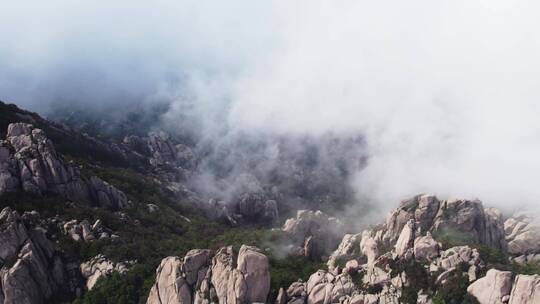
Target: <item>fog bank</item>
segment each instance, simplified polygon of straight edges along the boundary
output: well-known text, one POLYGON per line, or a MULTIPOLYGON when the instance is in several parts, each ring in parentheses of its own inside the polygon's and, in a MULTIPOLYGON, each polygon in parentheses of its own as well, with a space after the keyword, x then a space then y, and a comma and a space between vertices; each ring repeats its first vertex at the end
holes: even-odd
POLYGON ((80 103, 88 107, 163 102, 171 104, 159 122, 171 128, 194 128, 206 139, 240 132, 262 136, 319 136, 330 133, 345 137, 362 135, 366 144, 359 153, 369 155, 366 167, 356 173, 351 181, 360 198, 393 207, 400 198, 421 192, 435 193, 443 197, 481 198, 486 204, 507 208, 523 205, 537 208, 540 189, 536 184, 540 177, 540 102, 540 35, 539 2, 526 0, 390 1, 302 1, 296 4, 279 4, 275 2, 232 1, 213 5, 192 1, 156 1, 152 5, 141 1, 56 1, 7 5, 0 12, 0 98, 46 113, 53 103, 80 103))

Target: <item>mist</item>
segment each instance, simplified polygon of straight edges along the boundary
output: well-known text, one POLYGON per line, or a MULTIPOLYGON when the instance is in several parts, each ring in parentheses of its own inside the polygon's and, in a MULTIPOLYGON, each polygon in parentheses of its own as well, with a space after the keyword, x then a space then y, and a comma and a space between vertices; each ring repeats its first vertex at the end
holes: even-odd
POLYGON ((535 1, 501 0, 439 1, 339 1, 331 4, 323 1, 302 1, 296 4, 271 2, 237 1, 209 5, 198 1, 161 1, 148 4, 142 1, 57 1, 2 4, 0 17, 0 99, 47 114, 54 104, 74 104, 90 108, 117 106, 120 110, 134 103, 152 104, 166 102, 169 106, 158 123, 173 129, 194 128, 207 140, 228 136, 324 137, 328 134, 345 138, 362 136, 364 142, 356 153, 367 156, 367 165, 357 168, 349 181, 362 202, 372 202, 392 209, 400 199, 422 192, 435 193, 441 197, 480 198, 487 205, 510 209, 520 206, 539 207, 540 153, 540 35, 539 4, 535 1))

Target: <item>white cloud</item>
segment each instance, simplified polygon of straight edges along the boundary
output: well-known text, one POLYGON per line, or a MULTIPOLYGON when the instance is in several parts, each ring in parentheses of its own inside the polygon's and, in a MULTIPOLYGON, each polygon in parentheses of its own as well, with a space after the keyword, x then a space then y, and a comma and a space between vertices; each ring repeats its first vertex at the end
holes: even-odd
POLYGON ((362 194, 393 207, 397 198, 418 192, 434 192, 446 196, 480 197, 489 204, 537 206, 540 195, 540 140, 539 104, 540 90, 540 21, 537 17, 540 5, 537 1, 522 0, 392 1, 302 1, 294 4, 277 2, 231 1, 216 4, 197 1, 158 1, 151 4, 141 1, 55 1, 28 4, 10 3, 0 11, 0 89, 4 99, 35 106, 54 99, 113 102, 162 96, 177 100, 167 118, 174 123, 177 111, 184 111, 186 102, 194 105, 196 115, 208 118, 204 126, 209 130, 222 128, 224 124, 234 129, 283 134, 364 133, 370 156, 367 168, 359 172, 355 181, 362 194))

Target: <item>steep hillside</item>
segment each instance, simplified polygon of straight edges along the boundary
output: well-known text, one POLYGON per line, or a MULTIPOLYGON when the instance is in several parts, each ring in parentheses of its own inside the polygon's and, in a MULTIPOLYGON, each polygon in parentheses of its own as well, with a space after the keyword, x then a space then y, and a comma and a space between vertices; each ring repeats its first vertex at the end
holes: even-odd
MULTIPOLYGON (((208 248, 217 249, 221 246, 248 244, 256 245, 260 242, 287 238, 279 232, 255 228, 251 225, 232 228, 226 218, 209 220, 208 208, 196 205, 198 201, 182 195, 164 179, 167 163, 158 161, 140 166, 132 166, 121 150, 110 149, 111 143, 89 137, 42 119, 38 115, 21 110, 13 106, 2 104, 3 122, 6 126, 0 161, 0 173, 1 177, 0 206, 3 210, 2 223, 2 245, 14 249, 1 255, 2 268, 5 273, 20 273, 20 277, 5 276, 2 296, 6 303, 16 303, 25 299, 33 303, 37 301, 53 302, 71 299, 86 303, 128 303, 145 302, 153 280, 154 270, 164 256, 184 254, 192 248, 208 248), (37 238, 46 245, 35 246, 35 241, 28 243, 29 254, 41 256, 44 247, 51 255, 31 262, 39 268, 13 268, 24 263, 26 237, 20 236, 35 230, 43 233, 37 238), (23 282, 34 279, 36 271, 52 276, 58 271, 69 274, 55 277, 53 285, 33 286, 38 291, 33 295, 17 292, 29 288, 23 282), (111 191, 123 197, 121 204, 105 194, 111 191), (96 149, 112 157, 97 158, 93 153, 96 149), (57 143, 47 132, 51 132, 61 144, 57 143), (74 151, 68 147, 78 147, 74 151)), ((285 263, 279 259, 271 258, 274 271, 281 272, 279 281, 305 276, 316 268, 317 263, 301 258, 285 263)), ((155 159, 164 160, 160 152, 151 154, 155 159)), ((149 140, 161 148, 157 138, 150 136, 149 140)), ((282 285, 274 282, 272 286, 282 285)))
MULTIPOLYGON (((508 217, 476 200, 441 200, 431 195, 419 195, 402 202, 382 224, 362 231, 353 231, 345 223, 359 219, 352 215, 338 219, 340 204, 333 205, 335 199, 349 195, 346 188, 332 187, 342 181, 344 171, 329 173, 334 180, 319 177, 334 167, 335 156, 346 149, 339 148, 323 158, 329 162, 319 165, 321 152, 331 149, 311 150, 315 154, 292 153, 290 149, 280 150, 278 165, 263 174, 255 169, 260 149, 248 143, 241 149, 232 149, 233 139, 222 146, 201 147, 179 143, 177 138, 164 132, 152 132, 144 136, 129 135, 119 141, 112 138, 95 139, 10 105, 0 104, 4 138, 0 146, 0 303, 238 303, 273 302, 280 303, 537 303, 540 286, 540 251, 538 244, 540 233, 537 217, 532 213, 522 213, 508 217), (203 169, 221 173, 220 185, 235 185, 206 192, 195 182, 203 169), (218 162, 221 147, 239 157, 250 151, 254 154, 239 171, 218 162), (231 189, 219 199, 211 196, 231 189), (330 207, 328 214, 317 207, 330 207)), ((329 141, 328 147, 347 143, 329 141)), ((282 139, 282 145, 290 145, 290 141, 282 139)))

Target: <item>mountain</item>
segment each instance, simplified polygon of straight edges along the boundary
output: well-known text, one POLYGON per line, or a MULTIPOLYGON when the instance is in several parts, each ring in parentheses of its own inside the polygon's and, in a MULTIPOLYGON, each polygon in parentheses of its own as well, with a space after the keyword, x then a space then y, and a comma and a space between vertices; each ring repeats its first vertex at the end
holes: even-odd
POLYGON ((51 121, 12 105, 0 102, 0 304, 25 303, 347 303, 534 303, 540 302, 540 217, 531 212, 505 215, 477 200, 455 199, 442 200, 433 195, 422 194, 403 201, 377 226, 364 225, 361 213, 374 207, 366 204, 353 209, 354 190, 348 181, 351 174, 369 160, 362 154, 364 143, 359 137, 339 137, 329 134, 318 137, 254 137, 247 134, 224 134, 222 138, 185 137, 143 119, 140 128, 119 127, 109 121, 119 116, 103 117, 98 124, 87 124, 85 120, 96 121, 95 116, 72 113, 63 119, 61 112, 51 121), (97 132, 105 125, 112 126, 105 132, 97 132))

